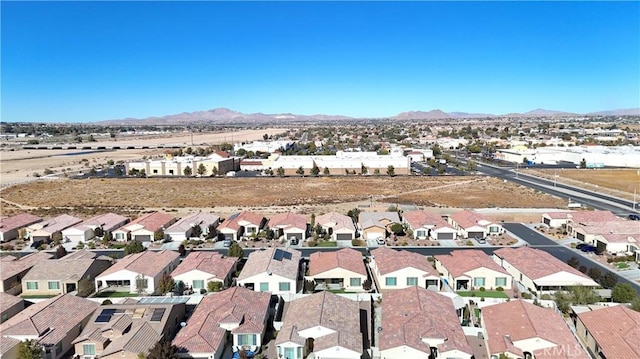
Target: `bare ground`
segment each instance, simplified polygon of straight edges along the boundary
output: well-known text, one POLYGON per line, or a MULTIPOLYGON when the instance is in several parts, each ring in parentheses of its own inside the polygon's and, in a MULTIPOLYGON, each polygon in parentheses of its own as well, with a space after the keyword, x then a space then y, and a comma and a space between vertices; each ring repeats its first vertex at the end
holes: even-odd
POLYGON ((557 170, 553 169, 526 169, 522 172, 546 178, 552 179, 557 175, 556 180, 560 183, 564 183, 585 188, 593 191, 602 192, 624 198, 633 199, 634 190, 640 195, 640 169, 561 169, 557 170))

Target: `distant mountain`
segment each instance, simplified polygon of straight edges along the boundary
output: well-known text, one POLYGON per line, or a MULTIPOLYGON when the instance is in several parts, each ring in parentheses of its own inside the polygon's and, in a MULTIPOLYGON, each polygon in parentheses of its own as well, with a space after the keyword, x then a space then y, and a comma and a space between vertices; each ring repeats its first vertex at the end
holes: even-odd
POLYGON ((451 118, 450 115, 438 109, 426 112, 422 111, 415 111, 403 112, 397 115, 392 117, 392 119, 403 120, 408 120, 412 119, 416 120, 429 119, 444 119, 451 118))
POLYGON ((640 116, 640 108, 633 108, 631 109, 620 109, 616 110, 604 111, 588 113, 587 115, 598 116, 640 116))

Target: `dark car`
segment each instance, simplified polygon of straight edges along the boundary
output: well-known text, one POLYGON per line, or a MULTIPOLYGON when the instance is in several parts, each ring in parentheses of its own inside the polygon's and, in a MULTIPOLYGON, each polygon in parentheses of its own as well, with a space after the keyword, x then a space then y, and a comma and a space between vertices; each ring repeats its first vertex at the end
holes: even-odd
POLYGON ((580 250, 586 246, 588 245, 585 243, 580 243, 578 244, 577 244, 575 248, 579 250, 580 250))
POLYGON ((593 246, 589 245, 586 245, 580 249, 582 252, 589 253, 593 253, 597 252, 597 248, 593 246))
POLYGON ((640 220, 640 215, 636 214, 630 214, 628 217, 629 220, 640 220))

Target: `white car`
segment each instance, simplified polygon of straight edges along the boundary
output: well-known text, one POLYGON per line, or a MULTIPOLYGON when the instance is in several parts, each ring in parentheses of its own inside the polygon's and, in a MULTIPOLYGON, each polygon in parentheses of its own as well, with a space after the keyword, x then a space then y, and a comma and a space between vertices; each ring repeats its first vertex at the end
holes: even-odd
POLYGON ((378 237, 376 240, 379 245, 384 245, 386 244, 386 240, 381 237, 378 237))

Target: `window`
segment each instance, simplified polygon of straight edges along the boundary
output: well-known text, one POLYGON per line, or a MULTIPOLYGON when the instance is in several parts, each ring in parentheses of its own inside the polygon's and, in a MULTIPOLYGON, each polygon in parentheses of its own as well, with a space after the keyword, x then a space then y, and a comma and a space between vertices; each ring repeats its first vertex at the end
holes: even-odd
POLYGON ((193 289, 200 289, 204 288, 204 280, 193 280, 193 289))
POLYGON ((238 337, 238 345, 248 346, 257 345, 256 335, 254 334, 239 334, 238 337))
POLYGON ((480 277, 478 278, 474 278, 474 286, 477 287, 481 287, 485 285, 485 279, 484 277, 480 277))
POLYGON ((407 277, 407 286, 413 286, 418 285, 418 278, 416 277, 407 277))
POLYGON ((8 318, 8 313, 2 313, 0 322, 3 322, 7 320, 8 318))
POLYGON ((256 233, 256 228, 254 227, 245 227, 247 228, 247 232, 250 233, 256 233))
POLYGON ((48 289, 51 290, 59 290, 60 288, 60 283, 57 281, 49 281, 48 284, 48 289))
POLYGON ((298 359, 302 359, 303 355, 303 349, 302 347, 298 347, 297 350, 297 357, 298 359))
POLYGON ((284 353, 285 351, 284 359, 295 359, 294 356, 294 349, 292 348, 285 348, 284 353))
POLYGON ((27 290, 38 290, 38 283, 33 281, 28 281, 27 280, 26 285, 27 290))
POLYGON ((492 233, 497 233, 499 232, 499 228, 496 226, 490 226, 489 228, 489 232, 492 233))
POLYGON ((84 344, 83 347, 83 355, 95 355, 96 353, 94 344, 84 344))
POLYGON ((387 277, 385 280, 385 284, 388 286, 396 286, 396 277, 387 277))
POLYGON ((269 283, 267 282, 261 282, 260 285, 260 291, 263 292, 268 292, 269 290, 269 283))
POLYGON ((524 280, 523 279, 523 275, 521 272, 519 276, 520 277, 520 281, 524 280))
POLYGON ((280 282, 279 285, 279 291, 289 291, 290 289, 290 283, 288 282, 280 282))
POLYGON ((169 170, 169 174, 172 175, 174 174, 174 170, 169 170))
POLYGON ((153 174, 157 174, 158 172, 158 170, 157 169, 153 169, 153 174))
POLYGON ((123 240, 124 238, 124 233, 115 233, 115 239, 118 240, 123 240))
POLYGON ((353 287, 357 287, 361 286, 361 278, 350 278, 350 286, 353 287))
POLYGON ((58 356, 62 351, 62 343, 61 341, 57 343, 55 347, 55 351, 58 356))
POLYGON ((426 236, 426 231, 420 230, 416 232, 416 236, 419 238, 427 237, 426 236))
POLYGON ((495 281, 495 283, 496 287, 500 286, 502 287, 506 286, 507 282, 507 278, 505 277, 497 277, 495 281))

